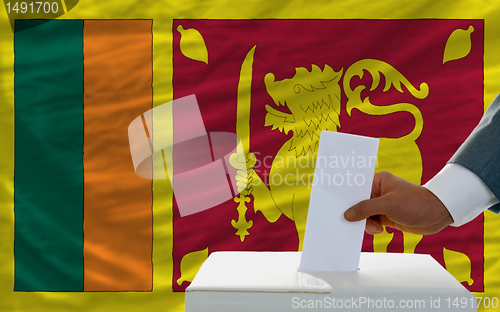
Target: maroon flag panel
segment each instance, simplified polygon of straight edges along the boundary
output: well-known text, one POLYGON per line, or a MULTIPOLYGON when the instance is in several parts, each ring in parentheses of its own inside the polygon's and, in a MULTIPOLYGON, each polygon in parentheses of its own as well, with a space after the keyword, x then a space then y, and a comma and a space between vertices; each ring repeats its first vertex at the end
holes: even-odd
MULTIPOLYGON (((248 150, 243 149, 248 161, 253 162, 253 183, 261 182, 239 197, 232 187, 233 198, 208 210, 182 217, 174 200, 173 290, 182 292, 189 284, 189 279, 182 279, 185 256, 208 248, 208 252, 236 250, 265 251, 295 251, 300 250, 310 190, 308 178, 320 131, 327 130, 385 138, 378 155, 393 155, 393 161, 385 164, 380 160, 381 169, 409 174, 413 182, 423 184, 439 171, 480 120, 483 112, 483 52, 484 22, 480 20, 175 20, 173 27, 173 77, 174 99, 195 93, 206 131, 236 133, 248 146, 248 150), (292 168, 289 161, 306 161, 304 166, 296 163, 292 168), (458 37, 459 46, 453 46, 452 37, 458 37), (251 93, 244 88, 245 82, 251 86, 251 93), (448 49, 453 49, 458 52, 448 56, 448 49), (206 60, 195 55, 203 55, 206 48, 206 60)), ((388 229, 385 237, 392 236, 385 246, 386 252, 410 252, 430 254, 451 271, 445 260, 449 252, 469 260, 468 277, 463 283, 470 291, 483 291, 483 215, 461 228, 448 228, 438 234, 415 238, 411 248, 401 232, 388 229)), ((377 239, 365 234, 363 251, 378 251, 377 239)), ((173 160, 189 156, 174 147, 173 160)), ((205 196, 199 190, 191 196, 205 196)))

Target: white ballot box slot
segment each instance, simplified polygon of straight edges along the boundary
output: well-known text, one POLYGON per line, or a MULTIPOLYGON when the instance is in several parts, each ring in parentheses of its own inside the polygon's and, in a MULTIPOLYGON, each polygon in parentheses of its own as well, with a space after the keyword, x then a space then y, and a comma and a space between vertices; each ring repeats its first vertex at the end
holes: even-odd
POLYGON ((185 293, 185 312, 233 311, 244 312, 250 311, 269 312, 334 309, 344 311, 455 311, 454 300, 461 302, 460 311, 475 311, 476 298, 437 262, 430 255, 385 253, 361 253, 359 270, 355 272, 298 272, 301 254, 297 252, 215 252, 210 255, 185 293))
POLYGON ((457 311, 457 301, 461 312, 476 311, 476 298, 437 262, 430 255, 385 253, 360 253, 364 230, 364 222, 349 223, 343 217, 344 211, 361 200, 369 198, 375 168, 378 145, 377 139, 326 131, 322 131, 318 151, 302 252, 213 252, 204 263, 185 293, 185 312, 282 312, 304 310, 370 311, 457 311))

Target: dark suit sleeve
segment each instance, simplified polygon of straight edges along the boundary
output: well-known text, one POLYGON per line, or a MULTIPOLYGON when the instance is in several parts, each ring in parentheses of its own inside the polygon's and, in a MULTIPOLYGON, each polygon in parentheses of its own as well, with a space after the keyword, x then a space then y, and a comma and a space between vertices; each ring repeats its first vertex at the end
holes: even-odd
MULTIPOLYGON (((461 146, 450 160, 449 163, 455 163, 461 165, 470 170, 480 177, 497 198, 500 199, 500 95, 498 95, 491 104, 485 113, 480 122, 467 139, 461 146)), ((496 204, 488 209, 496 213, 500 213, 500 204, 496 204)))

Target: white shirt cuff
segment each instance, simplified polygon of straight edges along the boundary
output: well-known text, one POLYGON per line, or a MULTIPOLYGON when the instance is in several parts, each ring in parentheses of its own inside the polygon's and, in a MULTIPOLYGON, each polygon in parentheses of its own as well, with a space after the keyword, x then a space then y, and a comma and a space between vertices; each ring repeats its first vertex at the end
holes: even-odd
POLYGON ((499 202, 490 190, 478 176, 471 171, 460 165, 453 163, 449 163, 441 171, 424 185, 424 186, 440 199, 450 213, 454 221, 453 226, 460 226, 472 220, 484 211, 493 205, 499 202))

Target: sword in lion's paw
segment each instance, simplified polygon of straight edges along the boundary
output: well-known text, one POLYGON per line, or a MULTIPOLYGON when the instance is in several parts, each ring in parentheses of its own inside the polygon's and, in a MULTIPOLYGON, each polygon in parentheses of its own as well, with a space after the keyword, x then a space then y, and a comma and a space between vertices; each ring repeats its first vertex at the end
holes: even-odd
POLYGON ((252 169, 256 162, 255 156, 249 152, 250 140, 250 112, 253 63, 256 44, 247 54, 241 66, 237 95, 237 106, 236 133, 238 137, 237 148, 237 152, 231 155, 229 161, 234 168, 238 169, 238 173, 236 177, 239 195, 233 199, 238 205, 237 209, 238 213, 238 220, 231 220, 232 226, 237 230, 235 234, 240 237, 242 243, 246 236, 250 234, 248 231, 253 225, 253 221, 246 221, 247 202, 248 204, 251 200, 249 196, 251 192, 251 182, 253 171, 252 169))

